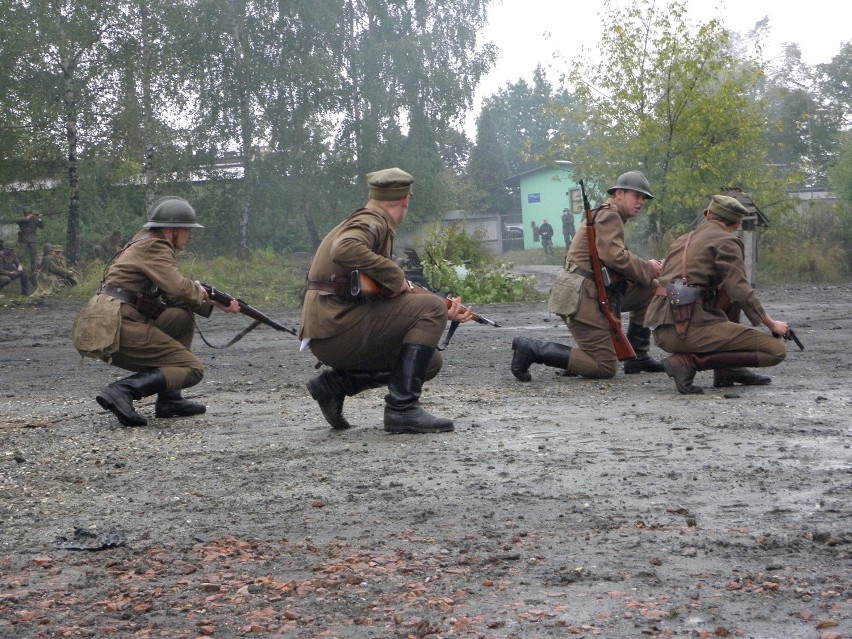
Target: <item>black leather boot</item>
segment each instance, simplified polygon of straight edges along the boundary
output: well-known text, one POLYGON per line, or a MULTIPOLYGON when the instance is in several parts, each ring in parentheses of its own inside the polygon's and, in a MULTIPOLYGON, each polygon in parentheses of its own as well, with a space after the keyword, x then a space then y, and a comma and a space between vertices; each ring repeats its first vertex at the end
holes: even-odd
POLYGON ((771 383, 771 377, 754 372, 747 368, 729 368, 727 369, 716 369, 714 372, 714 381, 713 386, 718 388, 725 387, 731 387, 736 384, 747 385, 767 385, 771 383))
POLYGON ((700 364, 706 368, 714 370, 714 387, 731 387, 735 384, 750 385, 767 385, 771 383, 771 377, 756 373, 744 367, 758 365, 758 356, 756 352, 746 351, 734 351, 708 354, 702 358, 700 364))
POLYGON ((698 369, 695 356, 691 354, 679 353, 675 353, 664 359, 662 365, 668 376, 673 379, 680 394, 702 394, 703 390, 701 387, 693 386, 692 382, 698 369))
POLYGON ((187 417, 202 414, 206 412, 206 406, 203 404, 191 402, 182 397, 180 390, 173 391, 163 391, 159 393, 155 405, 155 416, 159 418, 187 417))
POLYGON ((419 400, 429 363, 435 351, 434 347, 418 344, 402 344, 396 365, 388 384, 388 393, 385 398, 384 422, 385 430, 394 433, 431 433, 452 431, 454 427, 451 420, 434 416, 423 409, 419 404, 419 400))
POLYGON ((512 344, 513 356, 511 364, 511 372, 520 381, 528 382, 532 379, 528 369, 534 363, 542 364, 551 367, 567 370, 570 358, 571 348, 567 345, 551 342, 545 342, 518 336, 514 338, 512 344))
POLYGON ((628 326, 626 337, 636 353, 636 358, 624 362, 623 369, 625 374, 637 374, 643 372, 664 372, 664 368, 661 362, 649 355, 651 330, 647 327, 644 327, 631 321, 628 326))
POLYGON ((342 413, 345 396, 353 396, 363 391, 385 385, 391 377, 391 371, 344 371, 336 369, 329 369, 322 372, 307 382, 306 386, 311 396, 319 405, 324 418, 336 430, 346 430, 352 426, 342 413))
POLYGON ((133 401, 161 392, 166 391, 166 378, 160 369, 155 369, 147 371, 140 372, 112 383, 106 387, 95 397, 101 407, 112 412, 124 427, 143 426, 147 424, 146 418, 136 412, 133 406, 133 401))

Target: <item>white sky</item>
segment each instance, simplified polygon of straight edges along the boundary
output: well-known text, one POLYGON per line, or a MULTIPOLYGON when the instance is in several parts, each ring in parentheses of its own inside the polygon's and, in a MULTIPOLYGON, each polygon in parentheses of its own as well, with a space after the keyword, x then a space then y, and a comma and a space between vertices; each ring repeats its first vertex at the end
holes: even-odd
MULTIPOLYGON (((606 24, 599 0, 496 0, 489 10, 488 23, 482 39, 495 43, 500 48, 500 55, 492 71, 481 82, 474 99, 475 108, 465 125, 469 136, 475 139, 475 120, 483 98, 521 78, 531 80, 533 71, 539 61, 545 69, 556 53, 569 61, 586 49, 591 49, 606 24)), ((732 31, 747 32, 766 15, 769 19, 770 39, 762 44, 764 59, 769 60, 781 54, 785 43, 798 43, 804 62, 811 65, 830 62, 844 43, 852 40, 852 8, 842 0, 725 0, 683 0, 687 10, 686 21, 693 24, 719 18, 725 27, 732 31)), ((623 6, 629 6, 630 0, 616 0, 623 6)), ((659 6, 667 6, 667 0, 657 0, 659 6)))

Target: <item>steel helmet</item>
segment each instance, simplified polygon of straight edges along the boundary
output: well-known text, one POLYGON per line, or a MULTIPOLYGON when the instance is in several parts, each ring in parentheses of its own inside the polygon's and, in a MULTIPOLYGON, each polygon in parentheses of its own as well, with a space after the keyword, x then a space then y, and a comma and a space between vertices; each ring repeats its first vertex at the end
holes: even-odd
POLYGON ((619 176, 615 185, 606 190, 610 195, 616 190, 631 190, 643 194, 649 199, 655 198, 650 192, 650 186, 648 181, 644 174, 638 171, 629 171, 619 176))
POLYGON ((196 222, 196 214, 193 208, 185 199, 175 196, 165 196, 156 201, 149 210, 147 218, 148 222, 142 227, 147 229, 164 227, 183 228, 205 228, 196 222))

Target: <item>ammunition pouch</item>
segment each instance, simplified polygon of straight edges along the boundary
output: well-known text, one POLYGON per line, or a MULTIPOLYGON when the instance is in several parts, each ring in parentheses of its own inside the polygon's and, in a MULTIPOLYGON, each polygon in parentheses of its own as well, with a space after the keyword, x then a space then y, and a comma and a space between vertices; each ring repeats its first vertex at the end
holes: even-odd
POLYGON ((673 316, 677 333, 682 340, 686 338, 690 322, 696 305, 704 302, 706 291, 705 287, 694 286, 677 281, 666 286, 665 291, 673 316))

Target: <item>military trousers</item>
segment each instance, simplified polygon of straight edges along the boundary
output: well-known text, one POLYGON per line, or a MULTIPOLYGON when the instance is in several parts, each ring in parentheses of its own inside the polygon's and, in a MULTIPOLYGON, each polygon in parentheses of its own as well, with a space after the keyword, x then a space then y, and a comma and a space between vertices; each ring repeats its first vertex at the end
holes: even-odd
MULTIPOLYGON (((618 361, 610 334, 609 325, 600 307, 594 283, 589 280, 590 284, 585 284, 576 314, 569 318, 563 317, 577 346, 572 347, 568 368, 569 372, 589 378, 612 378, 618 370, 618 361)), ((631 282, 616 304, 620 311, 630 312, 630 321, 639 325, 643 324, 646 310, 654 294, 654 287, 644 286, 631 282)))
POLYGON ((674 325, 669 324, 658 326, 653 332, 655 343, 662 349, 670 353, 688 353, 697 354, 721 352, 755 352, 757 356, 757 366, 764 367, 777 365, 786 358, 786 348, 783 340, 763 331, 736 322, 724 321, 719 323, 697 326, 690 326, 684 340, 677 333, 674 325))
POLYGON ((204 373, 204 368, 200 359, 190 350, 195 328, 193 312, 187 308, 169 307, 156 319, 148 319, 129 304, 123 303, 121 307, 121 321, 119 349, 112 357, 111 364, 129 371, 138 372, 153 369, 160 369, 165 376, 168 390, 178 390, 192 386, 200 382, 204 373))
MULTIPOLYGON (((311 340, 311 351, 324 365, 343 370, 366 370, 379 371, 394 370, 401 344, 421 344, 436 348, 447 323, 447 308, 443 299, 434 294, 404 294, 391 298, 370 300, 371 309, 362 320, 332 337, 311 340)), ((440 370, 443 361, 440 352, 436 350, 428 367, 427 378, 433 378, 440 370)))

